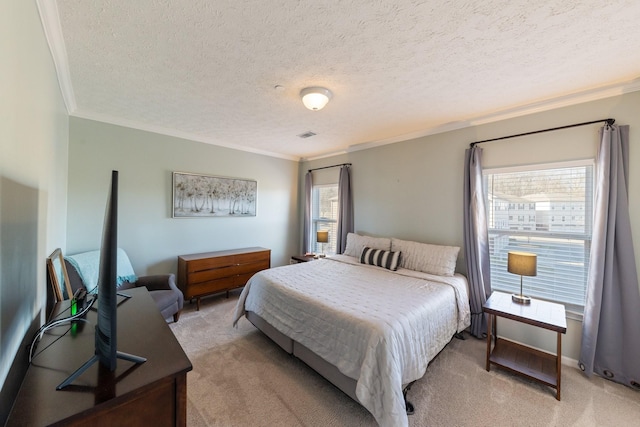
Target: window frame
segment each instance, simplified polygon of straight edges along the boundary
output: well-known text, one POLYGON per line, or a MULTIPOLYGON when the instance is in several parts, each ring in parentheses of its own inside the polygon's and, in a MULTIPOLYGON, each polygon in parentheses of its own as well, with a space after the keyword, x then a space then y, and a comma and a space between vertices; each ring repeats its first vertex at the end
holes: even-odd
MULTIPOLYGON (((585 302, 581 305, 537 295, 533 292, 527 293, 526 284, 524 293, 537 298, 558 303, 565 305, 568 316, 574 319, 582 320, 586 297, 591 245, 593 234, 593 221, 595 213, 595 188, 596 165, 594 158, 585 159, 501 167, 491 167, 482 170, 485 205, 486 209, 488 234, 496 236, 515 236, 519 238, 540 239, 548 238, 553 239, 564 239, 584 242, 585 248, 584 288, 585 302), (490 211, 491 205, 487 185, 488 175, 503 174, 523 172, 541 172, 548 170, 571 168, 583 168, 589 168, 585 180, 591 184, 590 189, 591 197, 586 197, 584 204, 580 204, 580 209, 572 208, 570 204, 568 210, 565 202, 559 207, 549 209, 549 224, 562 224, 561 218, 565 216, 572 217, 574 212, 579 212, 583 214, 585 222, 585 230, 581 233, 563 231, 525 230, 514 230, 509 227, 505 229, 491 228, 489 220, 493 215, 490 211)), ((492 278, 492 289, 512 293, 513 289, 504 288, 500 286, 496 287, 492 278)), ((517 203, 507 202, 509 207, 518 207, 517 203)), ((494 258, 490 255, 490 264, 494 258)), ((492 264, 490 269, 496 268, 492 264)), ((508 207, 506 212, 510 213, 508 207)))
POLYGON ((339 207, 336 205, 339 203, 338 199, 338 183, 330 183, 326 184, 315 184, 312 186, 311 203, 311 240, 310 238, 312 252, 316 253, 335 254, 337 246, 337 227, 339 207), (335 218, 322 217, 321 218, 318 205, 320 196, 319 191, 324 188, 335 188, 336 194, 336 201, 335 218), (320 247, 317 241, 317 232, 321 224, 325 224, 325 229, 329 229, 329 242, 320 247))

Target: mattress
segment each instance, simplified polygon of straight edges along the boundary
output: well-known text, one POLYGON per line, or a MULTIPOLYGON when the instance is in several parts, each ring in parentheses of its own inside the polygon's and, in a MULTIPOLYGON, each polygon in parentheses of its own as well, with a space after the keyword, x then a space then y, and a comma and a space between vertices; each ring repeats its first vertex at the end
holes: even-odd
POLYGON ((467 283, 463 276, 444 277, 403 269, 393 272, 383 268, 360 264, 355 257, 339 256, 265 270, 253 276, 242 291, 234 316, 234 325, 248 311, 255 313, 280 332, 303 345, 324 360, 333 365, 344 375, 356 381, 356 395, 359 402, 374 415, 381 426, 407 426, 408 422, 402 390, 403 386, 422 377, 430 360, 448 343, 453 335, 470 325, 467 283))

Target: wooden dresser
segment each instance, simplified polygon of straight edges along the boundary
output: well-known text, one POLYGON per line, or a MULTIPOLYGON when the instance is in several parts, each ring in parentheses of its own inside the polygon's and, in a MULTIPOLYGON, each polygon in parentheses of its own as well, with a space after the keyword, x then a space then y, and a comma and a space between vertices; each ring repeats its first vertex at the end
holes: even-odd
POLYGON ((185 255, 178 256, 178 285, 187 300, 196 299, 198 311, 200 307, 200 297, 226 291, 228 296, 229 290, 244 286, 250 277, 259 271, 270 268, 270 249, 259 247, 246 248, 185 255))
MULTIPOLYGON (((55 388, 94 354, 96 311, 91 309, 86 315, 85 322, 78 322, 72 326, 63 325, 46 332, 39 343, 33 362, 28 369, 5 426, 85 426, 89 427, 132 426, 187 426, 187 372, 192 370, 191 363, 145 287, 124 290, 131 298, 119 304, 117 319, 117 350, 147 358, 146 362, 137 365, 118 358, 116 371, 112 372, 96 363, 67 387, 59 391, 55 388)), ((69 299, 56 303, 51 319, 58 315, 60 319, 69 313, 69 299)))

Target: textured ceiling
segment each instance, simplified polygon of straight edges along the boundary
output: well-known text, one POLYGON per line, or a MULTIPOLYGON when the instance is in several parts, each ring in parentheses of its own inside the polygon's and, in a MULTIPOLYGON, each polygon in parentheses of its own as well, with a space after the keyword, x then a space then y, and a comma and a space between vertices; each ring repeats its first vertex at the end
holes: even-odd
POLYGON ((599 89, 638 85, 640 74, 640 0, 577 1, 473 0, 426 1, 412 0, 302 0, 180 0, 56 0, 39 0, 39 7, 55 10, 43 18, 70 114, 288 158, 308 158, 419 135, 515 111, 599 89), (335 95, 326 108, 316 113, 305 109, 298 96, 301 89, 308 86, 326 86, 335 95), (309 130, 318 135, 305 139, 296 136, 309 130))

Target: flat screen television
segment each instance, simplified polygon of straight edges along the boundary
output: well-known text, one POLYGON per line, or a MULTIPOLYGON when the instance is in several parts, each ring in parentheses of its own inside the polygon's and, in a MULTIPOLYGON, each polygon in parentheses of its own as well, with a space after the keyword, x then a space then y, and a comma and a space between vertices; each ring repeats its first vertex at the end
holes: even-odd
POLYGON ((124 353, 117 350, 117 311, 118 303, 117 280, 117 250, 118 244, 117 233, 118 211, 118 171, 112 171, 110 190, 108 194, 103 227, 99 269, 97 302, 98 304, 97 323, 95 331, 95 354, 56 388, 60 390, 70 384, 93 364, 99 362, 102 367, 112 372, 117 368, 117 358, 137 363, 145 362, 146 358, 124 353))

